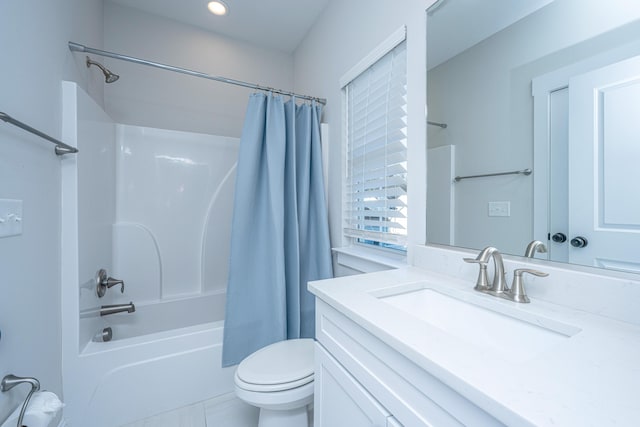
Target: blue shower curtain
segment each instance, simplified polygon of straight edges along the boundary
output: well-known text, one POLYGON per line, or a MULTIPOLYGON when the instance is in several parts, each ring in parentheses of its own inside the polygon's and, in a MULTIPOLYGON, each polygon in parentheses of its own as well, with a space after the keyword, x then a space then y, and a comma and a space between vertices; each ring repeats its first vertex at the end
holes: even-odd
POLYGON ((315 299, 306 289, 308 281, 333 277, 328 227, 323 185, 320 138, 320 120, 321 107, 315 104, 296 105, 294 98, 286 103, 277 95, 253 94, 250 98, 239 149, 231 239, 231 250, 223 344, 223 366, 234 365, 259 348, 281 340, 314 336, 315 299))

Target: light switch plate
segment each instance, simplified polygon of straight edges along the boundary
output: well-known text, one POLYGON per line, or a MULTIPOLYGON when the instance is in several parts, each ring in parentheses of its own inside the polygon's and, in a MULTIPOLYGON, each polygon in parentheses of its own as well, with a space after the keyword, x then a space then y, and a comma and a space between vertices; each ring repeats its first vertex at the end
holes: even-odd
POLYGON ((510 217, 510 201, 496 201, 494 202, 488 202, 488 216, 493 217, 510 217))
POLYGON ((4 199, 0 199, 0 238, 5 237, 20 235, 22 234, 22 221, 23 217, 22 210, 22 200, 4 199))

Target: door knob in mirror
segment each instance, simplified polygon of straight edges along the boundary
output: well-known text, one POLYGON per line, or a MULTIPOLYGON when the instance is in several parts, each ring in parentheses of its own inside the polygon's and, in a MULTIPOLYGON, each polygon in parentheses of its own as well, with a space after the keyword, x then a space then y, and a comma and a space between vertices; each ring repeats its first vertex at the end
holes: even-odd
POLYGON ((558 243, 564 243, 567 239, 566 235, 563 233, 555 233, 552 237, 552 241, 558 243))
POLYGON ((574 238, 570 242, 573 247, 579 248, 583 248, 587 246, 589 241, 585 238, 581 236, 578 236, 574 238))

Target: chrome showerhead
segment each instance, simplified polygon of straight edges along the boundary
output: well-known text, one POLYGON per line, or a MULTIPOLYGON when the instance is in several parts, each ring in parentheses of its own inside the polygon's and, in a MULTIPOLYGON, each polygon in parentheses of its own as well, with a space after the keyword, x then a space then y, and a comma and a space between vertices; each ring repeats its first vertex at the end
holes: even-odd
POLYGON ((105 82, 108 83, 112 83, 118 80, 119 79, 119 75, 109 72, 108 75, 105 76, 105 82))
POLYGON ((96 65, 103 73, 105 77, 105 82, 108 83, 112 83, 118 80, 119 79, 119 75, 113 73, 109 70, 99 63, 92 60, 87 56, 86 59, 86 66, 89 67, 92 65, 96 65))

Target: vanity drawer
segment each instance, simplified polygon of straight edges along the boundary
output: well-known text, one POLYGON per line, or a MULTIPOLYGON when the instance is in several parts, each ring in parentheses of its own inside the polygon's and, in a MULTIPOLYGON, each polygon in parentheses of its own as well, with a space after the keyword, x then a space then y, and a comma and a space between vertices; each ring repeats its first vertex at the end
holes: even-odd
POLYGON ((324 427, 364 427, 377 426, 382 427, 388 425, 387 421, 392 415, 346 371, 320 344, 316 343, 315 355, 314 400, 314 408, 315 426, 324 427))
POLYGON ((466 425, 481 426, 499 426, 503 424, 399 353, 324 302, 316 300, 316 338, 325 349, 378 401, 395 417, 396 421, 406 426, 462 426, 466 425))

